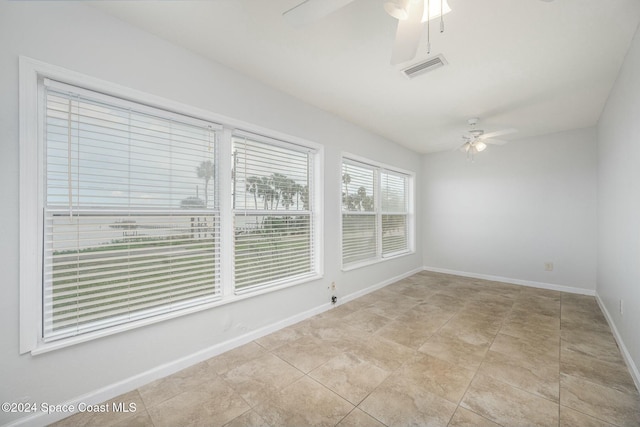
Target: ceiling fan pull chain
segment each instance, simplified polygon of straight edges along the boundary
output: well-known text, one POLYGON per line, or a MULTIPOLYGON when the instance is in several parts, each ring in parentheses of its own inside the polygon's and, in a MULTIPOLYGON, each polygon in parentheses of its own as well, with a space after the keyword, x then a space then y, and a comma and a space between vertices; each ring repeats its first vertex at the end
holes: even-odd
POLYGON ((441 0, 441 5, 440 22, 440 33, 443 33, 444 31, 444 24, 443 13, 444 15, 443 9, 444 11, 443 6, 444 0, 441 0))

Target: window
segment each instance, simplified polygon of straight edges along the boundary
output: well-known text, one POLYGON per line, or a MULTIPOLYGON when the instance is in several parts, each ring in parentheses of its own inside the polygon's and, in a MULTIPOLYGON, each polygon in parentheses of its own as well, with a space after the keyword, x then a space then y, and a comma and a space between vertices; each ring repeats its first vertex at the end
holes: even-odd
POLYGON ((210 301, 219 295, 219 222, 215 170, 215 131, 213 125, 48 80, 45 84, 44 186, 43 339, 47 341, 92 331, 210 301))
POLYGON ((316 270, 314 251, 314 217, 312 171, 314 152, 308 148, 280 142, 255 135, 236 132, 233 137, 233 186, 235 263, 234 268, 236 293, 279 283, 283 280, 289 280, 314 274, 316 270))
POLYGON ((321 169, 322 146, 204 111, 22 57, 20 63, 20 352, 35 354, 290 286, 322 277, 321 197, 317 175, 321 169))
POLYGON ((352 267, 411 252, 411 222, 410 218, 411 194, 409 190, 412 177, 408 173, 396 171, 362 161, 344 157, 342 165, 342 255, 343 267, 352 267))

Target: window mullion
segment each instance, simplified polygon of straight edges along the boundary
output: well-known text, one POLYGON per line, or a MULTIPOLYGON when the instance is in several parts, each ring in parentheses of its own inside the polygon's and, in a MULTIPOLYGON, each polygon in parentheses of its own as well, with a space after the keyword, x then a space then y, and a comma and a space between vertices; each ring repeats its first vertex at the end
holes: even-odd
POLYGON ((382 209, 381 186, 381 172, 379 168, 376 167, 374 175, 374 207, 376 214, 376 227, 377 231, 376 236, 376 257, 378 260, 382 259, 382 209))
POLYGON ((234 292, 234 217, 232 187, 232 130, 225 127, 220 134, 218 148, 219 152, 218 173, 219 184, 218 189, 220 195, 219 202, 221 221, 221 258, 220 262, 221 270, 221 290, 223 299, 233 296, 234 292))

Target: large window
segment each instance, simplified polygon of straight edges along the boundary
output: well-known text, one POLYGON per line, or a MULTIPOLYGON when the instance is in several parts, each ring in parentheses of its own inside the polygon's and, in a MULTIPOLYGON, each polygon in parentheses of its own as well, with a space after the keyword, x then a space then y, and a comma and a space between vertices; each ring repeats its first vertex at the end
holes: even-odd
POLYGON ((410 252, 411 248, 411 194, 410 189, 411 175, 405 172, 396 171, 363 161, 344 157, 342 165, 342 262, 345 268, 366 264, 410 252))
POLYGON ((321 277, 320 202, 317 179, 323 148, 310 142, 218 116, 211 113, 21 57, 20 140, 20 335, 20 352, 42 352, 204 309, 321 277))
POLYGON ((45 341, 80 334, 210 301, 219 294, 219 219, 215 172, 216 132, 213 125, 51 81, 45 81, 44 94, 45 103, 44 166, 45 192, 44 196, 43 275, 43 337, 45 341))
POLYGON ((236 133, 233 137, 233 182, 235 262, 234 267, 236 293, 312 274, 316 271, 314 251, 313 217, 312 170, 314 152, 308 148, 280 142, 255 135, 236 133))

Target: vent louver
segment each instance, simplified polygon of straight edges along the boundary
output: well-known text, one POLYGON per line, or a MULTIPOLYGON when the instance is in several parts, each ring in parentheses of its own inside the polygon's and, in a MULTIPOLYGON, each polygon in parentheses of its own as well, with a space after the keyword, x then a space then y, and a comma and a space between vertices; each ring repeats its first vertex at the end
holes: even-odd
POLYGON ((417 76, 428 72, 443 66, 447 64, 446 58, 441 54, 427 60, 413 65, 401 71, 409 78, 413 78, 417 76))

